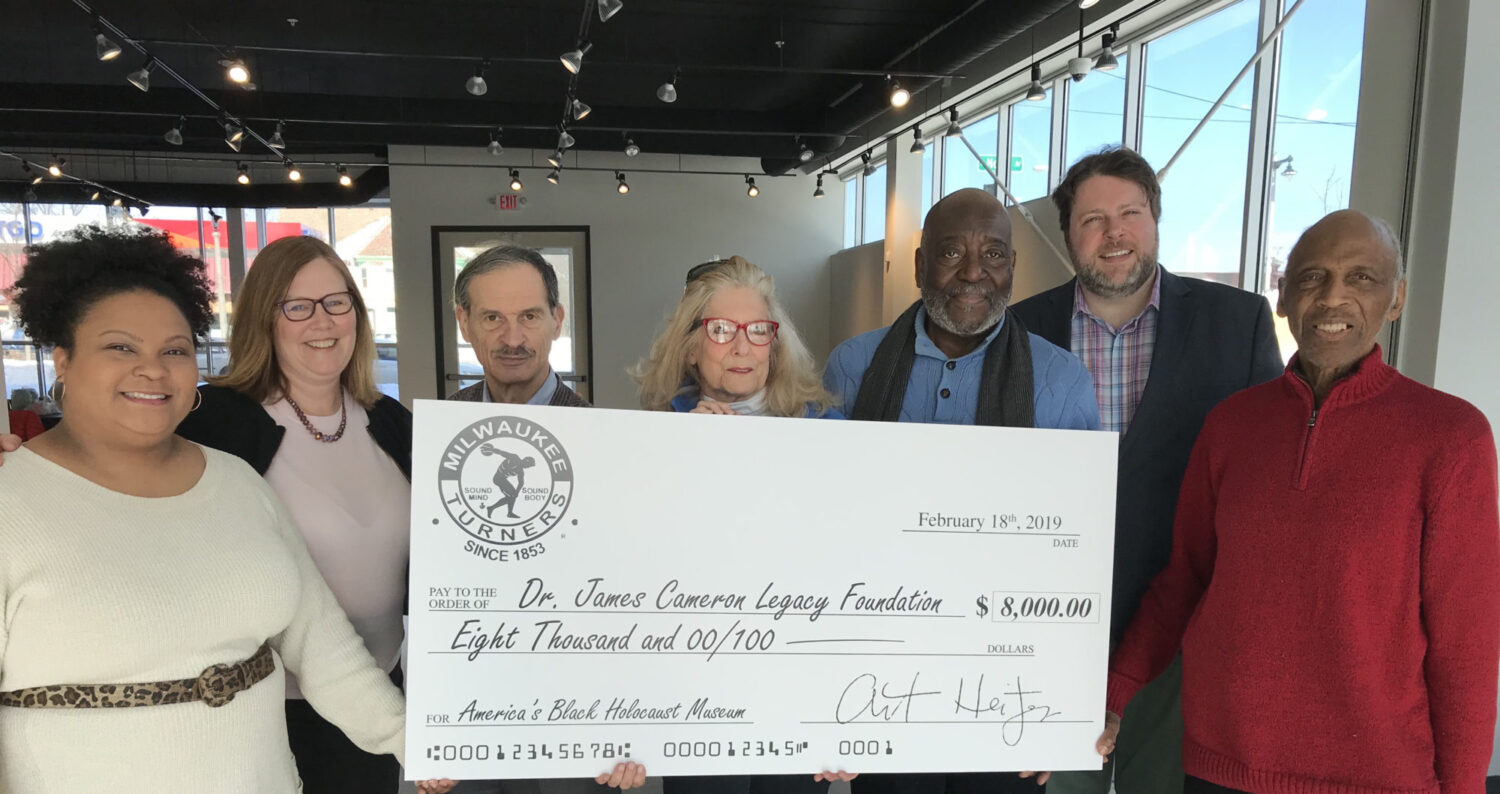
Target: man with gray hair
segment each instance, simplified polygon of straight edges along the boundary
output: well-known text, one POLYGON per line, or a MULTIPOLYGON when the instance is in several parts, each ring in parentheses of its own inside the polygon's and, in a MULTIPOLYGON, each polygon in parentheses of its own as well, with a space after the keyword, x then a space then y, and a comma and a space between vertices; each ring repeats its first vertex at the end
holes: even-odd
POLYGON ((510 245, 499 245, 486 250, 464 266, 454 285, 455 314, 463 338, 472 346, 484 370, 484 380, 452 395, 451 400, 579 407, 589 407, 589 403, 561 382, 561 378, 552 370, 548 358, 553 341, 560 336, 565 313, 559 298, 559 283, 553 267, 536 250, 510 245))
POLYGON ((1183 757, 1187 794, 1238 792, 1483 792, 1494 730, 1500 643, 1500 532, 1495 444, 1486 418, 1469 403, 1404 377, 1385 362, 1376 339, 1404 308, 1406 288, 1397 238, 1384 222, 1346 209, 1327 216, 1305 232, 1289 255, 1277 305, 1299 347, 1284 376, 1230 396, 1209 414, 1190 457, 1177 506, 1170 563, 1152 583, 1110 661, 1106 726, 1097 750, 1112 753, 1126 704, 1182 651, 1183 757))

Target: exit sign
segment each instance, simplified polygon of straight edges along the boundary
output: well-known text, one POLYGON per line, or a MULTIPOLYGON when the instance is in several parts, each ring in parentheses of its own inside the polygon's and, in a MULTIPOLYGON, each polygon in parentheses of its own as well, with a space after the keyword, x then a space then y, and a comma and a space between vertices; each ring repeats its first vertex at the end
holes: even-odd
POLYGON ((505 211, 510 211, 517 210, 521 207, 520 195, 513 192, 506 192, 497 194, 494 202, 498 210, 505 211))

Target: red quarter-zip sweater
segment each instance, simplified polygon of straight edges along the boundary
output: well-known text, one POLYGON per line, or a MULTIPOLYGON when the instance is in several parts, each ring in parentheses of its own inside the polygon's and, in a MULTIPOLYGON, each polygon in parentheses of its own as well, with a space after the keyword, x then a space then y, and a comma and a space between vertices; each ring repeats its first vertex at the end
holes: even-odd
POLYGON ((1495 720, 1500 656, 1500 528, 1496 449, 1486 418, 1470 404, 1406 378, 1384 363, 1378 347, 1314 409, 1312 390, 1290 368, 1282 378, 1232 395, 1209 414, 1192 454, 1178 504, 1171 561, 1154 582, 1111 660, 1107 704, 1115 714, 1182 649, 1183 765, 1189 774, 1229 787, 1264 794, 1479 794, 1483 791, 1495 720))

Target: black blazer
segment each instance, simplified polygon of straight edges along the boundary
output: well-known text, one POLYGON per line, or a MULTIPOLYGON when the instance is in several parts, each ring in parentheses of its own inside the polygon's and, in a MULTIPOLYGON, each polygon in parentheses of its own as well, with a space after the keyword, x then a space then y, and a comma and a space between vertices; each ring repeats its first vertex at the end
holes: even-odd
MULTIPOLYGON (((1111 644, 1118 642, 1153 578, 1164 568, 1170 557, 1175 506, 1188 459, 1207 412, 1230 394, 1277 377, 1284 371, 1268 302, 1261 296, 1227 285, 1174 275, 1161 268, 1160 315, 1149 378, 1140 403, 1119 448, 1111 644)), ((1066 350, 1071 350, 1071 324, 1074 311, 1075 279, 1025 300, 1013 307, 1029 330, 1066 350)))
MULTIPOLYGON (((177 433, 187 439, 236 456, 244 460, 263 476, 268 469, 286 431, 258 403, 243 394, 224 387, 205 385, 198 388, 204 399, 199 408, 190 413, 177 428, 177 433)), ((369 421, 367 429, 380 448, 391 457, 406 478, 410 481, 413 425, 412 415, 400 402, 383 395, 367 412, 369 421)))

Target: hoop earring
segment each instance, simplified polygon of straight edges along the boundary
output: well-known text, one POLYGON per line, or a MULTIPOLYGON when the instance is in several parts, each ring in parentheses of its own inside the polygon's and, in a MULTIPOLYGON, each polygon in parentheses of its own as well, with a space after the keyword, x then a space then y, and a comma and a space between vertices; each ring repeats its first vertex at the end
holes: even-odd
POLYGON ((200 390, 195 387, 195 395, 196 397, 194 405, 190 408, 190 412, 194 412, 200 408, 203 402, 203 396, 200 390))

